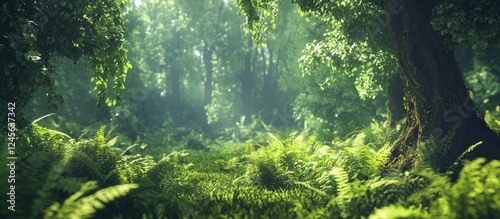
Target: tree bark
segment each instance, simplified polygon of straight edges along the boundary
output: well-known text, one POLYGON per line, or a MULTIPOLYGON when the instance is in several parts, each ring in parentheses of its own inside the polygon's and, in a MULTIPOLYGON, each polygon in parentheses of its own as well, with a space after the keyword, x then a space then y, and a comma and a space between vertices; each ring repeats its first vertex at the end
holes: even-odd
POLYGON ((471 157, 485 157, 491 159, 500 159, 500 138, 488 127, 479 113, 475 104, 470 98, 464 82, 463 77, 454 58, 453 53, 443 42, 437 32, 432 29, 431 24, 432 9, 436 6, 437 0, 404 1, 404 6, 395 7, 395 0, 384 0, 389 19, 388 26, 390 38, 394 47, 406 81, 405 106, 408 116, 404 129, 395 144, 385 164, 384 169, 393 169, 408 170, 415 166, 419 160, 415 148, 417 144, 424 143, 428 149, 425 153, 431 160, 432 167, 439 171, 444 171, 465 151, 473 144, 481 141, 483 142, 467 155, 471 157))
POLYGON ((400 74, 394 74, 389 78, 387 94, 388 119, 388 124, 389 122, 390 127, 395 127, 396 123, 403 119, 406 115, 406 111, 405 111, 403 103, 404 99, 404 83, 401 78, 400 74))

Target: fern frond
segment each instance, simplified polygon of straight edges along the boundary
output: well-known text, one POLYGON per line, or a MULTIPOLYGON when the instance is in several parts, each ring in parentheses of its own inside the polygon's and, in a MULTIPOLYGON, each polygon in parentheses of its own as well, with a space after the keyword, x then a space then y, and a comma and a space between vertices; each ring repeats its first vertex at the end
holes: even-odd
POLYGON ((119 136, 117 136, 113 138, 107 142, 107 146, 109 147, 113 147, 116 143, 118 139, 119 136))
POLYGON ((95 134, 94 137, 94 141, 96 141, 97 145, 100 147, 104 147, 106 145, 106 141, 105 132, 106 126, 102 126, 95 134))
MULTIPOLYGON (((120 155, 125 155, 126 152, 137 146, 139 146, 139 144, 134 144, 129 146, 124 150, 123 151, 120 155)), ((144 144, 144 143, 140 145, 140 148, 143 149, 148 146, 146 145, 148 144, 144 144)))
POLYGON ((323 196, 327 196, 327 193, 319 189, 314 187, 307 182, 293 182, 296 184, 303 186, 308 189, 310 189, 310 190, 315 192, 323 196))
POLYGON ((427 211, 424 210, 420 207, 411 206, 407 208, 403 206, 391 205, 378 209, 376 209, 369 217, 369 219, 397 219, 402 218, 423 219, 432 218, 427 211))
POLYGON ((49 114, 48 114, 36 119, 31 123, 32 125, 45 118, 51 116, 55 114, 56 113, 51 113, 49 114))
POLYGON ((270 136, 274 143, 275 143, 284 148, 285 147, 281 140, 278 139, 274 134, 270 133, 267 134, 270 136))
POLYGON ((338 167, 334 167, 332 170, 332 175, 333 175, 336 182, 337 188, 337 197, 343 200, 346 200, 351 198, 352 189, 349 183, 349 177, 347 173, 344 169, 338 167))
POLYGON ((62 132, 56 130, 48 129, 50 133, 54 134, 58 134, 63 136, 69 139, 72 139, 70 136, 62 132))
POLYGON ((91 218, 99 210, 104 208, 106 204, 118 198, 126 195, 130 190, 138 188, 138 184, 125 184, 113 186, 99 190, 93 194, 84 196, 87 192, 97 189, 97 181, 89 181, 83 185, 81 189, 63 202, 63 204, 55 203, 45 211, 44 219, 82 219, 91 218))
POLYGON ((474 150, 475 148, 483 143, 484 142, 480 141, 472 145, 468 148, 457 158, 455 162, 457 162, 463 159, 465 155, 466 155, 474 150))
POLYGON ((391 144, 388 143, 383 146, 377 151, 375 157, 376 155, 377 166, 380 167, 383 163, 389 156, 391 152, 392 147, 391 144))
POLYGON ((446 172, 449 174, 453 174, 453 170, 457 168, 463 160, 464 157, 475 149, 475 148, 483 143, 484 142, 480 141, 476 143, 467 148, 454 162, 447 170, 446 172))
POLYGON ((462 170, 456 183, 452 185, 450 189, 443 191, 442 197, 438 199, 431 208, 431 212, 434 216, 444 218, 500 218, 500 194, 497 189, 500 188, 500 161, 496 160, 488 162, 483 158, 478 158, 470 162, 466 162, 462 170))

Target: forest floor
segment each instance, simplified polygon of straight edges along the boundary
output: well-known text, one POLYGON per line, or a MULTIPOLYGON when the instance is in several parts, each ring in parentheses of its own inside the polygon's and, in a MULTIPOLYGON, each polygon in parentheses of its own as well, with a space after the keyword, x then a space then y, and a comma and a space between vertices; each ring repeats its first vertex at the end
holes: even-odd
MULTIPOLYGON (((391 139, 396 138, 397 130, 387 127, 385 123, 374 122, 368 127, 352 133, 349 137, 335 139, 331 142, 321 142, 313 135, 297 132, 277 135, 269 133, 260 133, 258 140, 249 140, 242 142, 215 140, 209 141, 192 135, 178 142, 178 146, 162 147, 137 143, 133 144, 121 141, 120 137, 104 126, 98 130, 90 137, 81 136, 75 139, 61 132, 35 124, 20 133, 16 150, 19 155, 16 162, 15 211, 3 207, 0 214, 10 218, 347 218, 500 218, 500 161, 485 162, 484 158, 466 162, 456 181, 451 181, 449 175, 436 173, 422 162, 421 167, 410 172, 391 172, 381 175, 379 167, 389 152, 391 139)), ((1 180, 1 189, 8 188, 7 181, 1 180)), ((8 175, 8 171, 3 168, 2 175, 8 175)), ((7 157, 6 151, 2 151, 2 155, 7 157)))

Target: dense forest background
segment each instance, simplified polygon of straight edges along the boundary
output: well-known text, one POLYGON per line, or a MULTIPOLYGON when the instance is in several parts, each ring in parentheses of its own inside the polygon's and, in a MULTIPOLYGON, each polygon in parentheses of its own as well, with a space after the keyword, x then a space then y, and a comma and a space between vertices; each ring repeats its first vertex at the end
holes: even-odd
POLYGON ((342 1, 326 3, 322 1, 179 0, 81 1, 44 0, 31 3, 16 1, 1 4, 1 80, 3 128, 0 152, 2 159, 9 156, 11 143, 15 143, 15 183, 7 180, 13 170, 2 167, 1 191, 10 194, 15 186, 15 204, 1 205, 0 214, 9 218, 391 218, 500 218, 500 163, 496 154, 500 141, 496 141, 500 127, 500 63, 498 1, 426 1, 420 5, 410 1, 342 1), (440 43, 432 53, 425 53, 426 46, 417 40, 414 53, 401 39, 412 38, 411 33, 399 38, 397 23, 389 16, 412 15, 404 27, 410 27, 428 3, 433 6, 428 26, 433 28, 440 43), (454 66, 459 69, 444 68, 444 80, 431 75, 422 81, 433 81, 428 88, 418 77, 435 70, 424 66, 454 66), (445 58, 438 56, 431 64, 424 57, 442 52, 445 58))

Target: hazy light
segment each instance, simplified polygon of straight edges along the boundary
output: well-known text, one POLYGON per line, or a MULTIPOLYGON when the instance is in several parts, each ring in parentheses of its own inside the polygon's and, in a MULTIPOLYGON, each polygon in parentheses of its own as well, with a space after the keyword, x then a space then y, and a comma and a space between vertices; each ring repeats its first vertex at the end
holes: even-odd
POLYGON ((142 5, 142 1, 140 0, 133 0, 133 2, 136 7, 140 7, 142 5))

